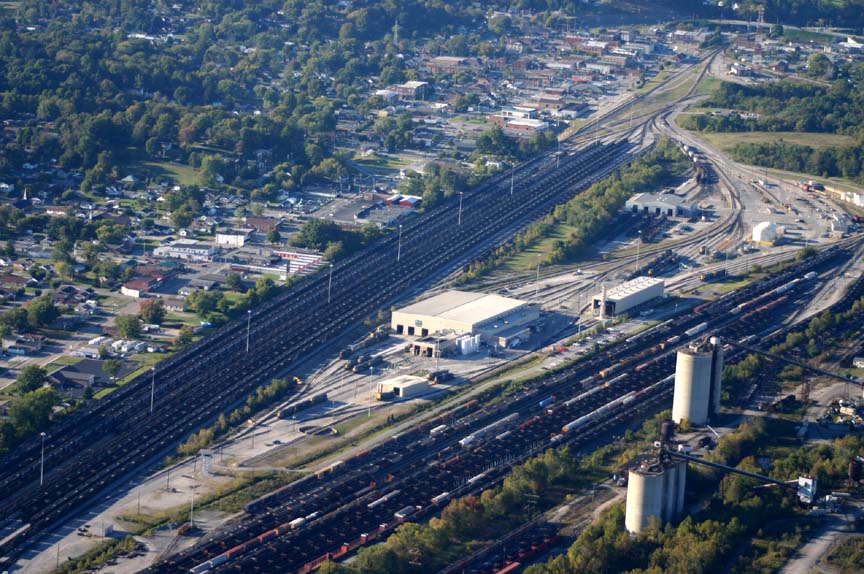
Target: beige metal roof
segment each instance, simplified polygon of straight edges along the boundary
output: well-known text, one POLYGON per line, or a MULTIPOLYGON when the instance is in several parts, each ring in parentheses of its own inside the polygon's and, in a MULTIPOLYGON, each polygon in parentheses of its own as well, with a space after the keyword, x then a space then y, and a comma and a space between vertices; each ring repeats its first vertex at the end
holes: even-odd
POLYGON ((401 313, 439 317, 444 319, 468 323, 473 325, 495 316, 512 311, 527 304, 523 301, 492 294, 453 291, 447 291, 399 310, 401 313))
MULTIPOLYGON (((656 285, 665 283, 663 279, 641 276, 633 279, 612 289, 607 292, 607 300, 612 301, 622 299, 639 292, 645 289, 656 285)), ((594 297, 597 298, 602 297, 602 294, 594 297)))

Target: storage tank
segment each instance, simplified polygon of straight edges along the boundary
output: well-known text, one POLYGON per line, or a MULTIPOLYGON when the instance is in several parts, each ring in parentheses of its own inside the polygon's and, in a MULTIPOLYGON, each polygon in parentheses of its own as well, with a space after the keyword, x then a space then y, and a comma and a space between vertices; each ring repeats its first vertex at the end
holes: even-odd
POLYGON ((625 527, 629 533, 636 534, 647 528, 652 517, 662 518, 664 507, 664 475, 661 465, 645 466, 631 470, 629 474, 625 515, 625 527))
POLYGON ((777 240, 778 232, 776 224, 767 221, 765 222, 761 222, 754 226, 752 233, 752 241, 758 243, 771 245, 777 240))
POLYGON ((722 347, 718 338, 712 337, 710 342, 695 343, 685 350, 677 352, 672 418, 679 425, 686 419, 690 424, 701 425, 707 424, 711 417, 719 413, 723 363, 722 347))

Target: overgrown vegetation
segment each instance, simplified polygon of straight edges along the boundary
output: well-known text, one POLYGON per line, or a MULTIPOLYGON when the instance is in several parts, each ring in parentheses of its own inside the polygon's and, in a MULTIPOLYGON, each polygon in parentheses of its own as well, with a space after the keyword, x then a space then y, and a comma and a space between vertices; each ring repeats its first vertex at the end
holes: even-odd
POLYGON ((832 549, 826 559, 827 563, 833 567, 839 570, 840 574, 855 574, 859 573, 864 562, 864 536, 856 536, 848 539, 840 543, 832 549))
POLYGON ((729 113, 699 114, 681 117, 681 125, 687 129, 710 132, 747 132, 752 131, 781 132, 826 133, 854 136, 858 143, 843 147, 831 146, 819 148, 780 141, 761 144, 753 143, 735 145, 731 152, 735 159, 755 165, 813 174, 825 177, 842 177, 859 180, 864 174, 864 149, 862 145, 864 118, 864 65, 851 62, 836 71, 823 54, 816 54, 810 61, 810 72, 832 79, 839 76, 829 87, 786 81, 747 85, 723 82, 704 106, 735 110, 729 113))
POLYGON ((140 545, 132 536, 127 536, 122 539, 109 540, 108 542, 94 549, 89 551, 80 557, 63 563, 57 571, 61 574, 79 574, 96 570, 116 559, 118 557, 130 554, 138 549, 140 545))
POLYGON ((547 264, 565 263, 583 255, 590 249, 593 241, 604 232, 611 221, 617 216, 627 199, 635 193, 652 190, 669 183, 686 172, 691 167, 685 156, 673 142, 664 138, 653 152, 621 169, 610 177, 593 185, 589 189, 563 204, 557 206, 552 213, 530 226, 510 241, 500 246, 486 259, 473 262, 457 282, 464 283, 480 277, 503 264, 513 257, 529 249, 542 239, 549 236, 557 225, 566 225, 573 229, 565 240, 556 240, 543 262, 547 264))
POLYGON ((268 406, 272 405, 283 398, 288 392, 296 387, 295 383, 286 379, 273 379, 270 384, 258 387, 255 393, 248 396, 244 406, 237 408, 226 417, 224 413, 220 414, 214 426, 204 428, 193 434, 182 444, 178 448, 178 454, 182 456, 189 456, 210 445, 234 428, 245 422, 253 414, 268 406))
MULTIPOLYGON (((794 351, 800 353, 804 359, 813 359, 836 348, 839 343, 852 337, 859 325, 859 319, 864 311, 864 296, 855 301, 848 311, 837 313, 827 310, 809 320, 804 330, 789 333, 784 341, 770 348, 768 352, 784 356, 794 351)), ((770 360, 761 355, 750 354, 736 364, 726 366, 723 375, 723 400, 727 403, 735 403, 766 370, 770 360)), ((804 372, 780 371, 780 375, 789 375, 790 380, 799 380, 804 372)))

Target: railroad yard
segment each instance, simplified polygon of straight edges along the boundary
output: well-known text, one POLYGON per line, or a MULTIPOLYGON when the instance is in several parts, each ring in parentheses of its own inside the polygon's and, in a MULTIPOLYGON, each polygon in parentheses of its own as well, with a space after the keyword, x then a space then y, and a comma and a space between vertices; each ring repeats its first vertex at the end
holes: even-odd
MULTIPOLYGON (((675 119, 700 103, 700 84, 717 74, 720 49, 706 48, 648 91, 611 100, 559 144, 458 196, 414 215, 361 250, 280 291, 275 297, 185 347, 104 398, 60 419, 45 437, 34 436, 0 457, 0 570, 32 574, 56 571, 110 540, 133 534, 136 550, 101 566, 100 573, 312 573, 324 563, 356 560, 358 551, 381 543, 406 523, 426 524, 451 502, 501 486, 515 468, 548 450, 567 446, 579 460, 639 429, 644 421, 672 407, 680 351, 715 340, 723 349, 723 365, 735 365, 806 333, 809 320, 827 312, 853 317, 833 330, 858 337, 855 347, 819 374, 797 353, 782 357, 814 377, 800 386, 807 390, 800 417, 801 445, 807 438, 807 424, 822 441, 859 432, 854 404, 840 401, 859 396, 862 384, 851 366, 864 315, 850 313, 864 296, 864 237, 856 226, 834 234, 832 222, 861 214, 828 194, 804 188, 791 174, 738 164, 696 133, 682 129, 675 119), (582 261, 541 266, 540 257, 466 281, 460 280, 472 266, 557 207, 649 154, 666 138, 692 163, 686 176, 657 205, 673 205, 673 214, 636 206, 615 219, 582 261), (273 404, 234 425, 232 432, 196 452, 178 454, 177 446, 244 403, 260 386, 285 378, 289 389, 273 404), (756 239, 754 229, 767 222, 778 236, 770 242, 756 239), (434 321, 472 323, 469 328, 430 327, 434 321), (647 288, 662 281, 662 295, 640 298, 647 288), (430 298, 442 297, 440 307, 431 308, 430 298)), ((511 573, 564 552, 600 512, 631 495, 616 474, 569 493, 567 500, 541 510, 527 509, 523 521, 505 536, 470 548, 472 550, 438 572, 511 573)), ((679 422, 678 442, 699 458, 743 423, 799 392, 798 386, 755 379, 734 394, 737 404, 716 412, 711 427, 679 422)))

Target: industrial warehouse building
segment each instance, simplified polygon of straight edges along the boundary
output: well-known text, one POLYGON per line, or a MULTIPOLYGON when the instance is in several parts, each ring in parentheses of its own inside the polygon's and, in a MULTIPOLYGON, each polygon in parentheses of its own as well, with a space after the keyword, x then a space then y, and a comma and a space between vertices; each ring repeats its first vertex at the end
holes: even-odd
POLYGON ((592 308, 594 314, 610 317, 620 314, 655 299, 663 297, 665 284, 662 279, 650 277, 637 277, 606 292, 604 286, 604 292, 593 297, 592 308))
POLYGON ((412 398, 429 392, 429 381, 421 377, 410 375, 402 375, 397 377, 384 380, 378 383, 376 388, 378 400, 384 400, 390 398, 412 398))
POLYGON ((679 217, 692 217, 695 212, 694 206, 681 197, 670 193, 662 193, 658 194, 646 193, 638 193, 628 200, 625 204, 625 209, 634 213, 643 213, 656 216, 679 217))
POLYGON ((488 344, 502 346, 512 346, 517 339, 523 340, 529 336, 532 328, 536 326, 539 316, 539 308, 524 301, 491 294, 455 291, 448 291, 393 312, 391 320, 392 330, 397 334, 426 338, 432 335, 444 335, 451 333, 481 335, 482 340, 488 344))

